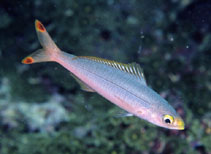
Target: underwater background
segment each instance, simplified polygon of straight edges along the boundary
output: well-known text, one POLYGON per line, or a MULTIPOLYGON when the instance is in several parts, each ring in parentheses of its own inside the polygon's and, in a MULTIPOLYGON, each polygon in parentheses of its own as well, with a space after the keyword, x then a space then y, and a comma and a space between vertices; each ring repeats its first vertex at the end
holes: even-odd
POLYGON ((211 153, 211 0, 172 0, 166 1, 154 0, 37 0, 0 0, 0 154, 82 154, 152 154, 156 153, 169 154, 198 154, 211 153), (30 65, 25 65, 20 62, 23 58, 40 47, 34 27, 35 18, 40 20, 44 25, 55 42, 62 50, 76 55, 93 56, 109 59, 125 63, 138 62, 142 67, 148 84, 171 104, 184 119, 186 126, 185 131, 170 130, 158 127, 136 117, 116 117, 122 111, 117 107, 97 94, 82 91, 76 81, 71 77, 69 72, 56 63, 42 63, 30 65))

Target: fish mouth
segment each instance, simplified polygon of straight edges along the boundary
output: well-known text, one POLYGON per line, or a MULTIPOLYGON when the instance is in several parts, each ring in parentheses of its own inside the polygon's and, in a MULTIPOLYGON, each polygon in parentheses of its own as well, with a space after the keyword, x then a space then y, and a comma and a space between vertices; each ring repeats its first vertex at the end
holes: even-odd
POLYGON ((184 130, 185 129, 185 125, 183 120, 180 118, 175 118, 175 123, 174 121, 175 125, 175 128, 179 130, 184 130))

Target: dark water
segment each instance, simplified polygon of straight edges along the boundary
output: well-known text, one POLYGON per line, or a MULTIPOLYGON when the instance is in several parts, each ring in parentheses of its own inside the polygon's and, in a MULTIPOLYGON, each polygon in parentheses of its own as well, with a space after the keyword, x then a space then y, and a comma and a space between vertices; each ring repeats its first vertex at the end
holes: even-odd
POLYGON ((64 153, 102 153, 111 154, 128 153, 132 154, 147 153, 211 153, 211 47, 211 2, 207 0, 202 1, 186 0, 157 1, 153 0, 74 0, 54 0, 50 1, 34 0, 23 1, 19 0, 0 0, 0 154, 38 154, 53 153, 57 154, 64 153), (184 131, 169 130, 155 126, 135 117, 115 118, 114 114, 119 113, 119 109, 99 95, 82 91, 78 85, 64 68, 54 63, 45 63, 30 65, 21 65, 21 59, 40 47, 34 28, 35 19, 42 21, 54 40, 61 49, 75 55, 83 55, 101 57, 127 63, 134 61, 142 65, 148 85, 161 94, 177 111, 185 121, 186 127, 184 131))

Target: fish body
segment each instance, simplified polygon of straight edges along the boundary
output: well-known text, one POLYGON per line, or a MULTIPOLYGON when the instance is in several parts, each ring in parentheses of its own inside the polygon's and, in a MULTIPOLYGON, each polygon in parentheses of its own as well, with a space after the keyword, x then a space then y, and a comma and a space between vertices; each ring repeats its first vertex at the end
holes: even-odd
POLYGON ((23 64, 31 64, 37 62, 53 61, 58 63, 70 71, 72 76, 83 86, 86 91, 96 92, 104 97, 121 108, 134 115, 138 117, 146 120, 156 125, 167 128, 171 129, 184 130, 184 122, 171 105, 157 93, 149 87, 147 85, 142 71, 139 65, 135 63, 128 64, 124 64, 113 61, 95 57, 81 56, 77 56, 61 51, 55 44, 47 32, 44 26, 36 19, 35 26, 37 32, 38 38, 43 48, 35 52, 23 59, 23 64))

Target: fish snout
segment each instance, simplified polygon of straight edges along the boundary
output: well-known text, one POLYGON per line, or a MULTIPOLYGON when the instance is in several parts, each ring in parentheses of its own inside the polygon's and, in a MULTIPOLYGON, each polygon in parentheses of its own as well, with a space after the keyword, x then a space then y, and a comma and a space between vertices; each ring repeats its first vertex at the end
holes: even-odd
POLYGON ((174 126, 177 127, 178 130, 184 130, 185 129, 185 125, 183 120, 181 119, 183 118, 177 117, 179 118, 175 118, 174 122, 174 126))

